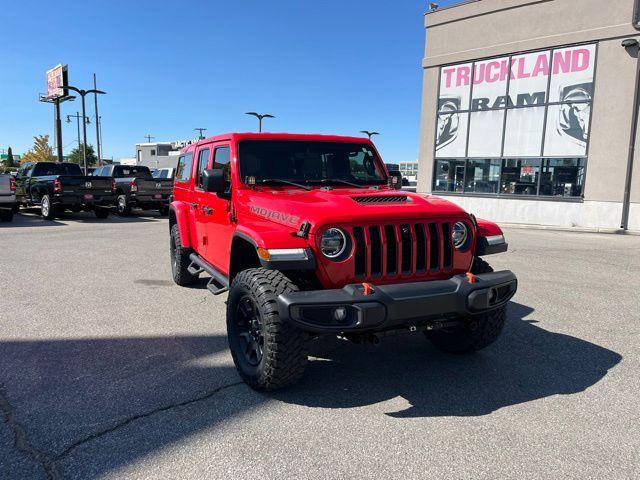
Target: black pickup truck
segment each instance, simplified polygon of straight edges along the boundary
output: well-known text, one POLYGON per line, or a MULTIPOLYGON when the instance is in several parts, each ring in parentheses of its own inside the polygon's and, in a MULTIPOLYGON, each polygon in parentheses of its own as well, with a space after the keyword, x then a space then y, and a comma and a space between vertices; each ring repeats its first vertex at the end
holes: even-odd
POLYGON ((82 210, 94 212, 97 218, 106 218, 114 201, 114 186, 111 179, 88 176, 83 175, 80 166, 73 163, 35 162, 25 164, 19 169, 15 179, 16 191, 16 199, 19 205, 26 206, 39 206, 44 219, 52 219, 66 210, 77 212, 82 210))
POLYGON ((173 187, 173 179, 167 179, 153 178, 149 168, 145 166, 109 165, 96 169, 93 173, 93 178, 108 178, 115 182, 116 201, 117 213, 122 216, 130 215, 132 208, 151 209, 157 209, 163 215, 167 215, 173 187))

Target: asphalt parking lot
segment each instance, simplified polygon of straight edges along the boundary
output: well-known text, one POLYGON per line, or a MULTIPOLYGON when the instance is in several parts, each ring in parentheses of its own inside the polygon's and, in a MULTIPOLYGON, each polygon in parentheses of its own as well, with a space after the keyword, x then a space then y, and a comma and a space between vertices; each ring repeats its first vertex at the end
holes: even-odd
POLYGON ((510 318, 500 342, 475 355, 456 357, 436 352, 420 334, 389 339, 378 346, 355 345, 332 339, 317 341, 304 381, 281 393, 257 394, 240 382, 226 345, 223 296, 213 297, 202 284, 194 288, 179 288, 170 281, 167 220, 154 215, 102 221, 89 214, 78 214, 48 223, 33 215, 18 215, 13 223, 0 225, 0 408, 5 419, 0 428, 0 479, 185 478, 341 479, 346 478, 640 478, 640 448, 640 298, 638 292, 640 237, 514 229, 507 230, 510 252, 489 259, 496 268, 510 268, 520 277, 519 291, 510 306, 510 318))

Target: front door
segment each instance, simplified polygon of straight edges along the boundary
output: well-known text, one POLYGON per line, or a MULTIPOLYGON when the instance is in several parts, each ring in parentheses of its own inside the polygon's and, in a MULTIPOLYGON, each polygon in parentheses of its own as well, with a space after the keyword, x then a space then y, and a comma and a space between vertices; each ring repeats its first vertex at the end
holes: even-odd
POLYGON ((206 206, 210 209, 203 213, 209 217, 205 224, 205 234, 208 240, 205 259, 225 274, 229 274, 229 260, 233 229, 231 218, 231 199, 230 166, 231 153, 229 144, 218 144, 213 146, 213 160, 211 168, 223 170, 228 184, 227 190, 224 194, 206 193, 206 206))
POLYGON ((194 187, 191 205, 193 209, 194 221, 196 236, 196 248, 199 255, 206 258, 209 240, 206 230, 206 226, 211 217, 208 213, 208 207, 209 195, 203 189, 203 174, 205 170, 209 168, 209 162, 211 155, 211 150, 210 145, 199 146, 199 148, 196 152, 196 164, 194 180, 194 187))

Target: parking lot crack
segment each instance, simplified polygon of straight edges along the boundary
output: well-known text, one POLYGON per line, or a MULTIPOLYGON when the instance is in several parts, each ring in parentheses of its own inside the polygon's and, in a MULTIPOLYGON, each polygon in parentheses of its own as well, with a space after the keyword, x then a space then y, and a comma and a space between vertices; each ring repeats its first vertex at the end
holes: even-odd
POLYGON ((60 461, 66 457, 79 447, 85 444, 101 437, 117 431, 139 420, 151 417, 151 416, 177 408, 186 406, 210 399, 220 392, 245 383, 241 381, 231 383, 221 386, 213 390, 191 399, 162 406, 149 411, 128 417, 110 427, 95 433, 89 435, 71 444, 60 453, 54 457, 54 461, 60 461))
POLYGON ((50 456, 36 448, 31 442, 24 426, 18 422, 15 414, 15 410, 8 398, 4 384, 0 386, 0 410, 3 416, 5 424, 10 428, 14 436, 14 445, 17 450, 24 453, 41 465, 48 479, 53 480, 58 480, 62 478, 57 471, 54 459, 50 456))

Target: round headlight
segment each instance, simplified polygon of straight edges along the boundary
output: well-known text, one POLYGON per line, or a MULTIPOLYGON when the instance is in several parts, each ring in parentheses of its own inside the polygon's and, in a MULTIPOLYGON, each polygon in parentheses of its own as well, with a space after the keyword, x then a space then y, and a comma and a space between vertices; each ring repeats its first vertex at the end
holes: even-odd
POLYGON ((466 244, 468 236, 468 228, 464 222, 458 222, 454 224, 452 232, 452 240, 455 248, 460 249, 466 244))
POLYGON ((327 258, 334 259, 340 256, 345 251, 347 244, 347 239, 345 234, 341 229, 335 228, 329 228, 321 235, 320 246, 322 252, 327 258))

